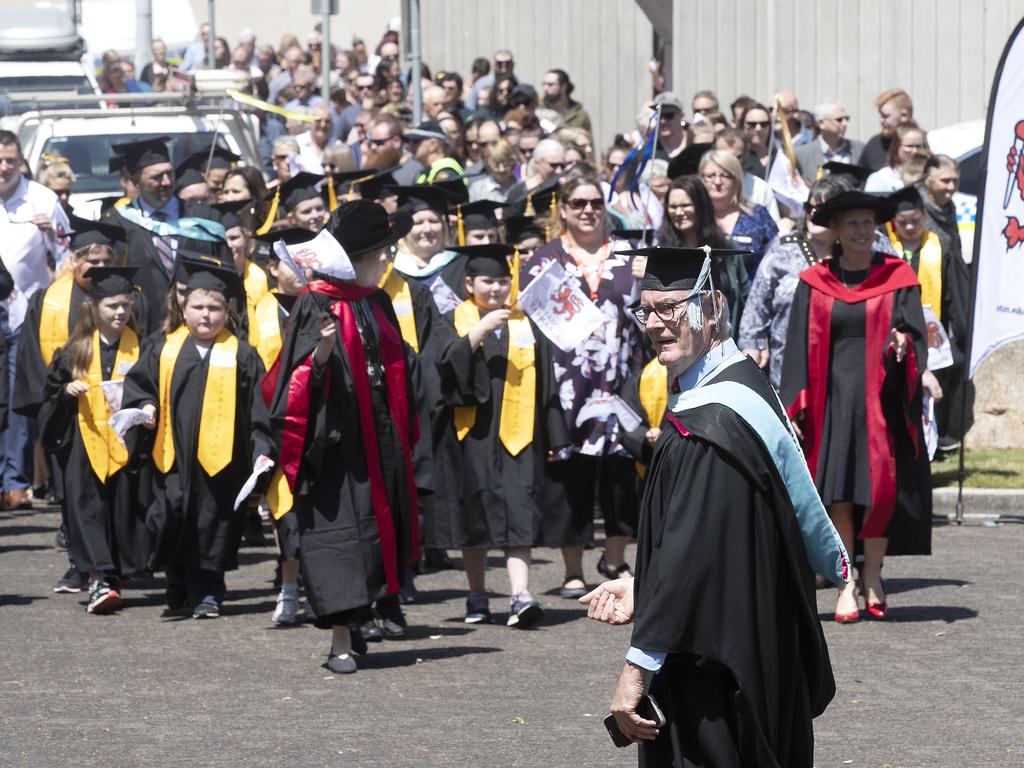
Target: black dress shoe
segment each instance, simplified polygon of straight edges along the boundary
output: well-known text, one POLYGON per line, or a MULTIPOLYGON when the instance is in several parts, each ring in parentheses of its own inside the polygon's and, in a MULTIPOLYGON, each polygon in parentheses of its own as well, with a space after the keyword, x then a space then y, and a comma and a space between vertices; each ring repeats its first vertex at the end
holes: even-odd
POLYGON ((612 580, 620 578, 625 574, 631 573, 631 569, 629 565, 624 562, 615 568, 610 567, 607 563, 605 552, 602 555, 596 567, 599 573, 607 578, 612 580))
POLYGON ((365 655, 368 651, 368 645, 359 625, 349 625, 350 636, 351 640, 351 645, 353 653, 359 655, 365 655))
POLYGON ((359 630, 365 642, 382 642, 384 635, 382 631, 375 621, 371 620, 360 625, 359 630))

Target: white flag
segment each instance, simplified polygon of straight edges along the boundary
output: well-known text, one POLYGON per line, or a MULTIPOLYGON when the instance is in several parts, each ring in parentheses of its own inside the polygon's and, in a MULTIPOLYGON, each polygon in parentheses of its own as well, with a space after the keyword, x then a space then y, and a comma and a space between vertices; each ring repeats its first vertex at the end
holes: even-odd
POLYGON ((548 263, 519 295, 518 304, 549 340, 563 351, 573 350, 606 322, 607 318, 580 289, 577 281, 566 273, 560 262, 553 260, 548 263))
POLYGON ((979 197, 974 246, 974 267, 976 283, 969 375, 973 376, 986 357, 1004 344, 1024 337, 1024 235, 1024 83, 1024 37, 1022 20, 1012 32, 997 69, 990 99, 984 146, 984 166, 981 177, 986 181, 979 197))
POLYGON ((274 251, 282 261, 299 276, 304 284, 306 281, 305 270, 310 269, 336 279, 351 280, 355 278, 355 272, 348 255, 337 239, 325 230, 321 230, 316 237, 306 242, 288 245, 281 239, 274 243, 274 251))

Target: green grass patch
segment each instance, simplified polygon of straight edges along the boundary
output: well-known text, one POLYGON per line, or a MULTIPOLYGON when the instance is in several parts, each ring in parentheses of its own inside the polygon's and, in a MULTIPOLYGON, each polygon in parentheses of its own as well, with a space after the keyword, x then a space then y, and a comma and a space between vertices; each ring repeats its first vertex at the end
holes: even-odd
MULTIPOLYGON (((1024 488, 1024 449, 989 449, 967 450, 965 454, 965 487, 976 488, 1000 488, 1007 489, 1024 488)), ((957 481, 959 451, 944 453, 938 453, 931 466, 933 487, 956 487, 957 481)))

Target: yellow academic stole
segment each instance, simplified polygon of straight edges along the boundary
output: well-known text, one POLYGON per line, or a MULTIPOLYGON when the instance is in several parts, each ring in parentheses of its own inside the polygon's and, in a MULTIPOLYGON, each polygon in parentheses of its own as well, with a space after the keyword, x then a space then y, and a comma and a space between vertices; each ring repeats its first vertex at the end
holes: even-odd
MULTIPOLYGON (((668 383, 667 368, 655 357, 646 365, 641 374, 639 385, 639 398, 644 410, 650 428, 659 428, 667 409, 668 391, 668 383)), ((646 475, 647 467, 638 461, 636 466, 641 478, 646 475)))
MULTIPOLYGON (((108 423, 111 415, 109 406, 101 386, 102 374, 99 331, 94 331, 92 341, 92 353, 86 380, 89 386, 88 391, 78 397, 78 418, 79 431, 92 469, 102 483, 126 465, 128 460, 127 450, 108 423)), ((135 331, 126 327, 122 331, 110 381, 120 381, 139 358, 139 341, 135 331)))
POLYGON ((286 477, 282 469, 277 467, 267 491, 267 501, 275 520, 279 520, 292 509, 294 502, 293 496, 286 477))
POLYGON ((412 305, 411 292, 408 283, 398 272, 393 269, 393 264, 389 264, 387 269, 378 286, 387 293, 392 302, 403 340, 416 352, 420 350, 412 305))
MULTIPOLYGON (((941 320, 942 278, 941 265, 941 244, 936 233, 928 231, 924 238, 919 257, 917 273, 921 288, 921 305, 930 305, 937 319, 941 320)), ((890 222, 886 227, 890 240, 897 252, 905 259, 905 249, 890 222)))
POLYGON ((249 342, 257 351, 264 363, 266 369, 269 370, 275 361, 283 345, 280 323, 278 319, 279 302, 272 292, 266 294, 255 306, 249 328, 249 342))
MULTIPOLYGON (((512 456, 516 456, 532 442, 536 401, 535 344, 528 318, 518 310, 513 310, 508 322, 508 353, 499 427, 499 436, 502 443, 512 456), (530 339, 529 343, 520 343, 524 339, 530 339)), ((479 310, 473 302, 465 301, 454 310, 455 327, 460 336, 465 336, 480 320, 479 310)), ((454 421, 459 441, 463 440, 475 423, 476 406, 457 406, 454 410, 454 421)))
POLYGON ((56 279, 45 291, 41 308, 39 334, 40 353, 46 366, 49 366, 57 350, 67 342, 69 331, 69 322, 71 299, 74 282, 73 273, 69 271, 56 279))
MULTIPOLYGON (((198 440, 198 462, 211 478, 224 469, 232 461, 236 404, 238 339, 224 328, 207 353, 209 369, 204 391, 198 440)), ((153 453, 154 463, 159 471, 165 474, 174 466, 175 457, 171 413, 171 383, 174 367, 183 345, 189 334, 187 327, 183 326, 168 335, 160 355, 159 370, 159 417, 153 453)))
POLYGON ((242 277, 245 295, 248 326, 251 336, 257 319, 255 315, 255 307, 269 291, 269 284, 266 273, 256 263, 246 259, 242 277))

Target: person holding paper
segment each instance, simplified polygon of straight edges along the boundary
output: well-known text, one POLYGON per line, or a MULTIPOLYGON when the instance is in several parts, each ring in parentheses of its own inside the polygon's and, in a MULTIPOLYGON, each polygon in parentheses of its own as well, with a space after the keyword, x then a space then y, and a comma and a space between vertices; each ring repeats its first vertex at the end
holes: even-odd
MULTIPOLYGON (((64 261, 54 281, 48 287, 30 296, 15 358, 10 361, 15 373, 11 407, 16 413, 35 418, 45 399, 44 387, 48 369, 59 349, 65 345, 76 323, 91 286, 89 271, 95 267, 112 265, 116 258, 115 249, 125 242, 125 232, 121 227, 71 216, 70 257, 64 261)), ((59 502, 62 519, 61 530, 67 536, 67 506, 64 501, 61 463, 52 453, 46 458, 50 472, 51 495, 59 502)), ((73 566, 58 580, 53 589, 58 592, 78 593, 87 585, 85 575, 76 571, 73 566)), ((131 293, 134 317, 147 317, 146 298, 134 287, 131 293)))
MULTIPOLYGON (((583 413, 590 400, 609 402, 633 369, 640 364, 638 329, 625 310, 638 296, 630 258, 618 252, 629 249, 629 242, 611 239, 600 180, 583 174, 565 181, 558 193, 558 230, 556 238, 537 249, 529 265, 520 267, 521 286, 525 288, 547 263, 556 259, 605 317, 605 323, 572 350, 552 349, 560 400, 571 441, 548 466, 548 484, 551 497, 545 505, 544 545, 562 547, 566 574, 560 594, 566 598, 577 598, 586 592, 582 560, 584 545, 592 540, 595 499, 599 505, 605 522, 606 548, 597 569, 607 577, 631 572, 625 560, 625 547, 634 533, 637 510, 634 464, 621 444, 618 422, 609 406, 583 413)), ((575 314, 570 306, 562 309, 575 314)))
POLYGON ((397 595, 419 553, 417 490, 412 456, 419 434, 413 385, 415 358, 402 339, 399 323, 387 294, 377 288, 389 264, 389 249, 413 226, 408 215, 390 219, 383 207, 363 199, 342 204, 330 217, 327 230, 347 256, 344 264, 321 263, 293 310, 279 358, 267 379, 275 384, 271 404, 272 423, 288 492, 294 499, 303 579, 319 628, 333 631, 326 667, 333 672, 346 675, 358 670, 353 655, 367 649, 358 627, 372 618, 372 604, 400 628, 405 625, 397 595))
POLYGON ((461 548, 470 591, 466 604, 466 624, 492 621, 485 584, 487 549, 504 548, 510 586, 508 625, 525 629, 543 618, 543 609, 529 590, 530 550, 541 537, 545 464, 550 451, 569 443, 555 379, 551 344, 524 313, 516 307, 509 261, 516 249, 504 244, 484 244, 454 248, 467 257, 465 289, 470 298, 444 317, 456 331, 437 359, 445 408, 435 465, 457 486, 458 507, 444 548, 461 548))
POLYGON ((201 261, 184 261, 187 276, 182 326, 167 334, 157 334, 148 339, 139 360, 126 377, 122 407, 143 409, 149 422, 133 428, 125 438, 130 452, 138 461, 151 460, 154 474, 154 500, 150 510, 150 527, 157 532, 152 570, 165 570, 167 577, 166 605, 174 614, 189 608, 194 619, 217 617, 226 592, 224 573, 237 567, 237 552, 244 524, 244 513, 235 512, 234 500, 260 457, 275 457, 266 404, 258 388, 264 369, 258 353, 234 334, 228 308, 230 298, 242 298, 241 280, 231 265, 201 261))
POLYGON ((725 331, 726 309, 708 248, 642 248, 648 260, 635 317, 643 324, 672 385, 664 428, 657 440, 641 506, 635 577, 607 581, 582 599, 590 618, 611 624, 633 623, 630 646, 609 708, 621 732, 639 745, 641 766, 779 766, 809 768, 814 764, 812 719, 822 713, 836 692, 832 669, 815 602, 814 571, 840 584, 850 575, 844 547, 821 504, 779 399, 754 362, 741 352, 725 331), (642 695, 648 692, 665 714, 663 726, 636 714, 642 695))
POLYGON ((885 554, 930 554, 931 542, 931 488, 929 464, 922 436, 922 373, 927 363, 927 338, 918 277, 904 260, 875 251, 876 226, 891 220, 896 210, 892 201, 859 191, 846 191, 815 207, 811 222, 834 230, 839 241, 831 259, 803 270, 791 304, 780 396, 802 434, 807 464, 821 498, 850 552, 861 541, 864 555, 859 586, 853 580, 839 589, 834 616, 840 624, 860 621, 859 597, 864 599, 867 617, 884 621, 889 613, 881 572, 885 554))
POLYGON ((149 568, 150 539, 145 520, 149 471, 130 466, 127 450, 108 424, 111 414, 119 408, 120 390, 118 384, 139 358, 140 339, 132 308, 134 267, 94 266, 89 269, 90 286, 68 340, 53 357, 44 385, 44 400, 39 411, 40 432, 45 450, 56 457, 61 469, 63 499, 68 499, 68 554, 77 569, 89 577, 87 612, 99 614, 114 611, 122 604, 117 578, 141 574, 149 568))
POLYGON ((914 187, 907 187, 889 196, 896 207, 896 213, 886 230, 895 252, 912 266, 921 284, 921 303, 929 308, 945 329, 949 339, 953 358, 953 365, 924 375, 923 381, 936 401, 936 420, 939 431, 939 447, 945 451, 957 448, 964 433, 964 425, 960 423, 961 397, 965 397, 963 375, 968 329, 968 306, 970 287, 968 268, 961 257, 938 234, 930 229, 923 199, 914 187))

